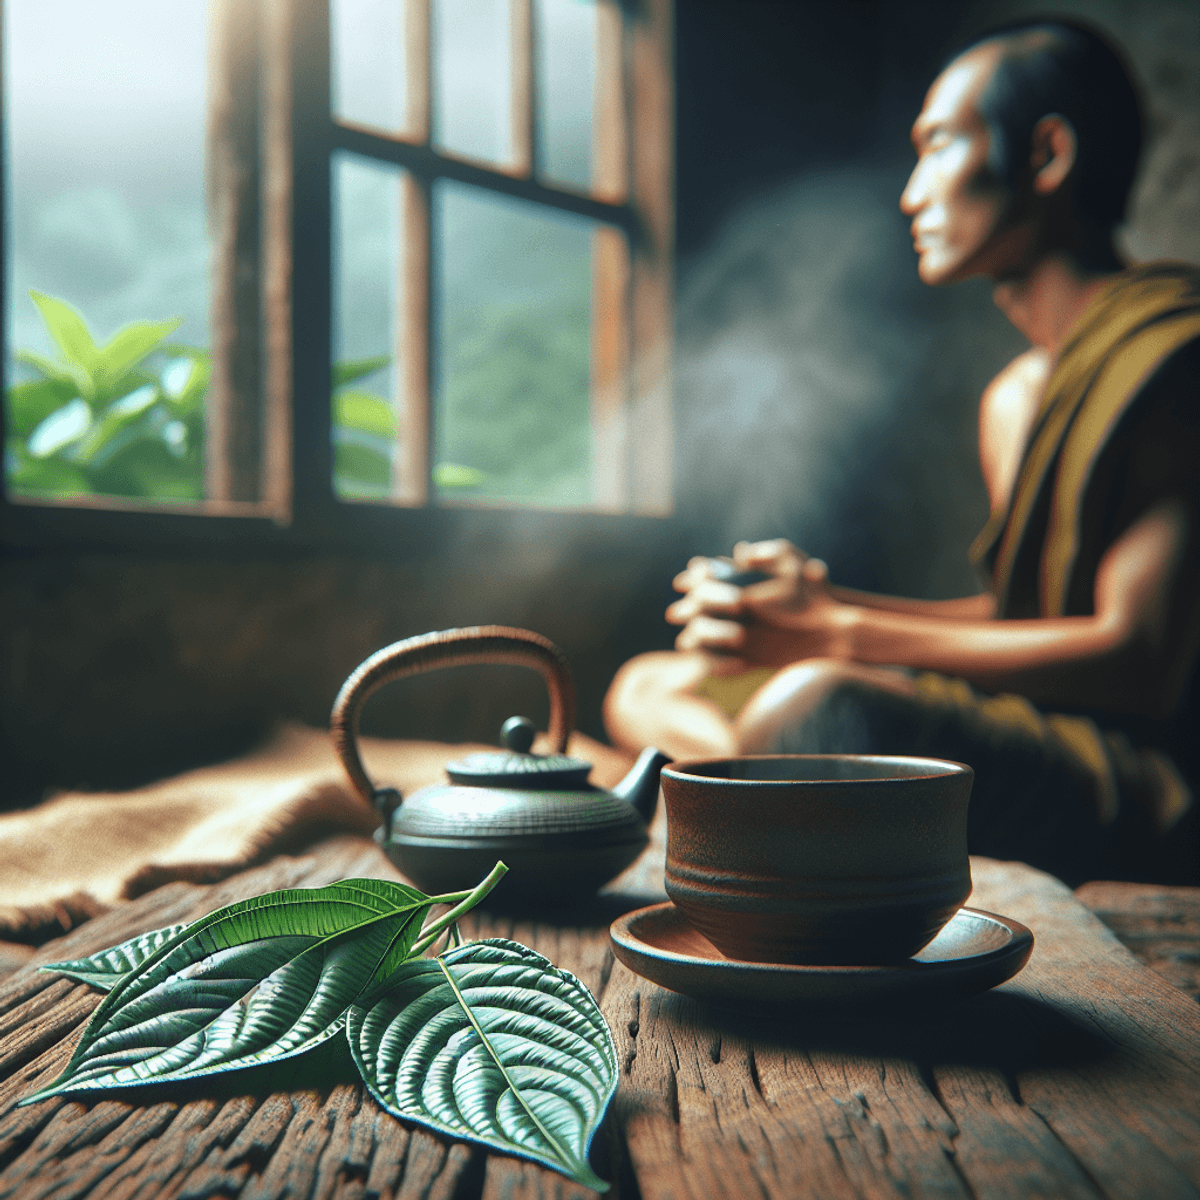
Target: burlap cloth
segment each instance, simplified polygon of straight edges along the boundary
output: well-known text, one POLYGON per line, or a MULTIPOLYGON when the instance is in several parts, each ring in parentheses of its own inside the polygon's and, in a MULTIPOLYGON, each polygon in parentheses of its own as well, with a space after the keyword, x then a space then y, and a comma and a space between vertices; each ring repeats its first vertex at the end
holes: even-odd
MULTIPOLYGON (((285 723, 260 748, 228 762, 195 770, 125 793, 63 793, 28 811, 0 815, 0 940, 37 944, 108 908, 172 881, 213 882, 279 853, 293 851, 333 833, 371 834, 380 822, 375 812, 351 790, 327 732, 285 723)), ((361 738, 362 755, 373 780, 409 791, 444 779, 443 764, 468 753, 496 747, 361 738)), ((574 734, 569 752, 594 763, 592 782, 612 787, 632 762, 626 756, 580 734, 574 734)))

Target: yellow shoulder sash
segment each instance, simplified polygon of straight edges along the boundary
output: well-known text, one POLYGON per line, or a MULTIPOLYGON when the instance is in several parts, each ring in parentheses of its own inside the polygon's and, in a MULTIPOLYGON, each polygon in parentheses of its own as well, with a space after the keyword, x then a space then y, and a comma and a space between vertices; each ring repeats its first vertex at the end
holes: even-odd
POLYGON ((1068 337, 1047 387, 1006 513, 994 514, 971 548, 975 562, 994 552, 993 587, 1003 613, 1019 552, 1027 537, 1040 535, 1030 527, 1030 517, 1049 489, 1048 521, 1039 558, 1039 607, 1043 616, 1062 615, 1079 541, 1080 505, 1093 464, 1118 421, 1136 397, 1142 384, 1169 355, 1200 334, 1200 270, 1173 264, 1153 264, 1124 271, 1093 300, 1068 337))

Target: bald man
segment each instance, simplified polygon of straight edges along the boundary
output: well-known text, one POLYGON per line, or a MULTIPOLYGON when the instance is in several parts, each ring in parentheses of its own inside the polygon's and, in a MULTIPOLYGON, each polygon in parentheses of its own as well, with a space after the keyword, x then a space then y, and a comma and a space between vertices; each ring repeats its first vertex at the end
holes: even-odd
POLYGON ((899 203, 910 223, 922 282, 939 287, 982 274, 993 280, 995 303, 1032 344, 987 387, 980 407, 980 458, 993 512, 972 553, 991 578, 986 593, 937 603, 873 595, 832 586, 824 565, 783 541, 737 545, 733 563, 770 577, 742 588, 716 578, 710 560, 693 560, 674 584, 685 595, 668 609, 668 620, 682 626, 674 651, 641 656, 622 667, 605 701, 606 724, 614 743, 632 749, 652 743, 681 758, 761 752, 931 753, 968 762, 977 769, 969 835, 972 852, 1024 859, 1074 881, 1096 877, 1199 881, 1192 788, 1200 778, 1196 653, 1200 628, 1200 272, 1174 263, 1126 268, 1113 248, 1141 151, 1141 118, 1136 93, 1118 56, 1095 32, 1070 22, 1030 22, 993 33, 956 54, 933 83, 911 132, 918 160, 899 203))

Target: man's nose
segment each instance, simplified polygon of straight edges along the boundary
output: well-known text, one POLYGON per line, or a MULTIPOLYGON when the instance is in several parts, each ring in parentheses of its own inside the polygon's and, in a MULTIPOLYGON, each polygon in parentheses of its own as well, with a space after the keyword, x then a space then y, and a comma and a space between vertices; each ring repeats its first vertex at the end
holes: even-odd
POLYGON ((920 163, 913 170, 900 197, 899 206, 902 213, 907 216, 916 216, 923 204, 925 190, 922 185, 920 163))

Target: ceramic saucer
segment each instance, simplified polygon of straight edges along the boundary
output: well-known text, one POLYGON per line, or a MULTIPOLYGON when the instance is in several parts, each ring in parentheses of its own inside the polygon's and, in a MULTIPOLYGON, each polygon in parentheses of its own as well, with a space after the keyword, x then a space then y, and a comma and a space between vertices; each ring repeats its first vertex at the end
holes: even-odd
POLYGON ((688 923, 681 911, 668 901, 625 914, 611 924, 610 935, 616 957, 636 973, 669 989, 699 999, 728 1006, 733 1003, 842 1005, 925 1002, 961 997, 986 990, 1014 976, 1027 962, 1035 941, 1030 930, 1014 920, 972 908, 962 908, 924 949, 903 963, 885 966, 822 966, 755 963, 728 959, 688 923))

